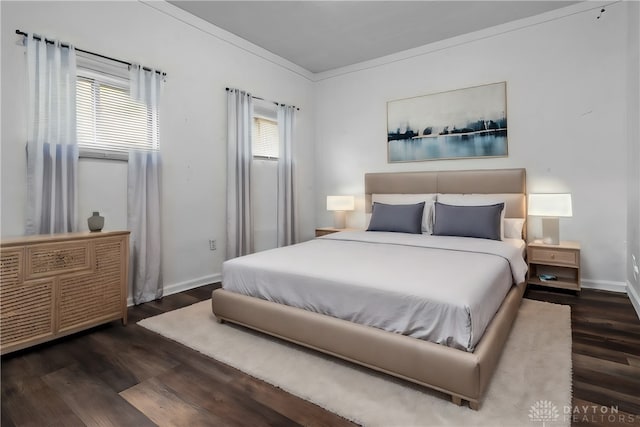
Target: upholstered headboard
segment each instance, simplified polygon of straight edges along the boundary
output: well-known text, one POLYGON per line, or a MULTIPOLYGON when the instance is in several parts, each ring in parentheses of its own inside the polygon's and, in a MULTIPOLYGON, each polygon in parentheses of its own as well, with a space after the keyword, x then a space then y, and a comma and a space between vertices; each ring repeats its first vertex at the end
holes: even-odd
POLYGON ((433 193, 474 194, 513 194, 506 199, 505 218, 526 218, 526 171, 522 168, 517 169, 472 170, 454 171, 431 171, 388 173, 365 173, 365 213, 371 213, 371 201, 372 194, 428 194, 433 193))

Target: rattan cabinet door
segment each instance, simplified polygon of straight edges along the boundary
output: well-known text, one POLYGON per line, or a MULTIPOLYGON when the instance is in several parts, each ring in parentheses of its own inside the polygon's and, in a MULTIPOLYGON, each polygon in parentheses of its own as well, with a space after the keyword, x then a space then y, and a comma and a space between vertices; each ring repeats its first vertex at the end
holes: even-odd
POLYGON ((60 276, 58 301, 59 313, 59 332, 63 332, 105 320, 122 317, 124 293, 125 289, 122 285, 125 272, 123 271, 124 261, 124 238, 116 238, 112 239, 97 239, 93 242, 95 254, 94 263, 91 273, 60 276))
POLYGON ((3 250, 1 254, 0 281, 0 352, 4 353, 12 348, 23 347, 25 343, 46 339, 54 334, 54 278, 23 282, 24 266, 23 260, 24 248, 17 248, 10 250, 3 250))

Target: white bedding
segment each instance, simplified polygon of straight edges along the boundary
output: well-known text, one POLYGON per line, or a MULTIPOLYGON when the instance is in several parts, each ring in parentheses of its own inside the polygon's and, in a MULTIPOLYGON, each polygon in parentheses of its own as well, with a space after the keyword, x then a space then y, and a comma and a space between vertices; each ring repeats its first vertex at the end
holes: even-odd
POLYGON ((522 256, 522 246, 517 243, 470 238, 378 232, 352 231, 332 234, 296 245, 266 251, 226 261, 223 266, 223 287, 227 290, 312 311, 465 350, 472 351, 512 285, 523 281, 527 268, 522 256))

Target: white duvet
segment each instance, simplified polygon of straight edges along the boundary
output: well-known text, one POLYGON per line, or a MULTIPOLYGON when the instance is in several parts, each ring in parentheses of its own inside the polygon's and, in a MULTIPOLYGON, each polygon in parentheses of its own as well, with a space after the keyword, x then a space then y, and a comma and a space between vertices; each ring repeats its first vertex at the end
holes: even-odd
POLYGON ((469 351, 473 350, 512 285, 523 281, 527 268, 522 256, 522 245, 483 239, 380 232, 353 231, 332 234, 296 245, 266 251, 226 261, 223 265, 223 288, 230 291, 300 308, 469 351))

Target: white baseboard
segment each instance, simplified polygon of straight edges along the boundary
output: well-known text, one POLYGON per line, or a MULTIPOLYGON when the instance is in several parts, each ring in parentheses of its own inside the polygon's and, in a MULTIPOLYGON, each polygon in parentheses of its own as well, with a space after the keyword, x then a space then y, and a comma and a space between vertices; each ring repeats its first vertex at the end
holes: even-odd
MULTIPOLYGON (((181 292, 205 285, 215 283, 221 281, 221 273, 211 275, 202 277, 171 285, 165 286, 163 292, 163 296, 166 296, 181 292)), ((127 306, 134 306, 133 300, 130 295, 127 300, 127 306)))
POLYGON ((581 287, 585 288, 609 291, 623 293, 627 293, 627 284, 624 282, 620 282, 600 280, 587 280, 583 279, 581 282, 581 287))
POLYGON ((627 293, 631 302, 633 306, 634 307, 639 319, 640 319, 640 296, 637 291, 633 288, 630 282, 627 282, 627 293))

